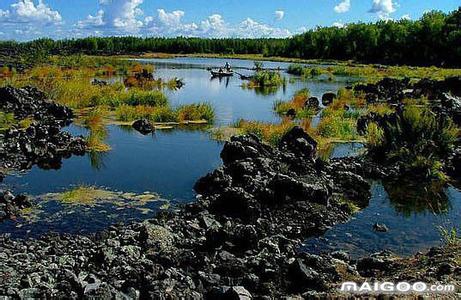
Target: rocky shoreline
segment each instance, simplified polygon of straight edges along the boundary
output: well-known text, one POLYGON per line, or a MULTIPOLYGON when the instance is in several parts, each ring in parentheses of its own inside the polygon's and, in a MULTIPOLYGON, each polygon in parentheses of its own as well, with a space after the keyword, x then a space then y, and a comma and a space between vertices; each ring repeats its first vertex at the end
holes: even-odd
MULTIPOLYGON (((59 169, 63 159, 68 158, 72 155, 84 155, 87 148, 85 139, 81 137, 75 137, 61 129, 72 122, 73 115, 72 110, 47 99, 44 93, 33 87, 16 88, 10 87, 0 88, 0 111, 8 113, 12 113, 17 121, 28 118, 30 122, 26 129, 15 126, 0 133, 0 183, 4 177, 5 173, 30 169, 35 165, 45 169, 59 169)), ((13 196, 7 192, 0 196, 0 221, 5 218, 14 218, 21 208, 31 206, 23 195, 13 196)))
MULTIPOLYGON (((370 186, 346 160, 335 160, 332 164, 315 159, 316 143, 301 129, 296 127, 282 139, 278 148, 272 148, 251 135, 232 138, 225 146, 221 154, 224 165, 198 181, 195 188, 199 194, 197 201, 179 209, 160 213, 153 219, 138 224, 114 226, 94 236, 62 235, 49 235, 38 239, 16 240, 4 235, 0 239, 0 294, 13 298, 114 299, 277 299, 285 297, 306 298, 338 295, 338 286, 344 281, 361 281, 376 279, 411 278, 413 273, 406 272, 413 260, 402 260, 385 252, 357 260, 351 260, 347 254, 339 251, 323 255, 315 255, 297 251, 305 238, 319 235, 335 224, 347 221, 351 215, 350 204, 362 207, 367 205, 370 186)), ((431 282, 443 278, 444 282, 460 282, 461 268, 451 261, 451 267, 443 268, 448 257, 444 257, 429 267, 425 279, 431 282)), ((440 254, 443 249, 430 251, 440 254)))
MULTIPOLYGON (((221 155, 223 165, 197 181, 194 188, 198 195, 196 201, 179 208, 161 212, 152 219, 139 223, 113 226, 97 234, 88 236, 50 234, 37 239, 12 239, 6 234, 0 236, 0 298, 13 299, 224 299, 294 299, 348 296, 339 294, 338 289, 343 281, 397 281, 401 280, 452 283, 459 289, 461 282, 461 252, 458 244, 434 249, 411 258, 399 258, 386 251, 356 260, 351 259, 347 253, 340 251, 318 255, 298 251, 306 238, 319 236, 334 225, 348 221, 355 211, 367 206, 370 196, 370 185, 366 180, 396 178, 399 174, 398 168, 378 165, 365 156, 333 159, 328 163, 317 158, 317 142, 299 127, 295 127, 283 136, 277 147, 268 146, 253 135, 234 137, 224 145, 221 155)), ((35 164, 45 168, 58 167, 62 158, 85 153, 86 144, 83 138, 73 136, 60 130, 72 120, 72 111, 45 99, 44 95, 33 88, 4 88, 0 90, 1 109, 13 113, 19 118, 33 117, 34 121, 27 129, 9 129, 1 138, 0 164, 7 169, 26 169, 35 164)), ((6 192, 0 198, 0 205, 9 217, 28 205, 25 198, 6 192)), ((370 95, 376 93, 380 99, 387 99, 382 90, 390 89, 394 95, 409 86, 403 82, 383 83, 361 87, 370 95)), ((456 174, 459 157, 456 151, 446 164, 456 174)))

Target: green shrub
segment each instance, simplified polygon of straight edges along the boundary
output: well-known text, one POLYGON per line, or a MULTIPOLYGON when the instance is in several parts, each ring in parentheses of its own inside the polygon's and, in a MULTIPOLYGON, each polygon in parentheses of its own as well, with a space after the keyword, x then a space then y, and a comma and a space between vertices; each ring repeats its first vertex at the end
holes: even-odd
POLYGON ((251 133, 257 136, 262 140, 268 143, 273 145, 277 145, 281 139, 295 124, 291 122, 283 122, 279 124, 267 123, 256 121, 249 121, 241 119, 235 123, 233 127, 238 128, 243 134, 247 134, 251 133))
POLYGON ((183 105, 177 108, 178 121, 197 120, 205 120, 211 122, 214 118, 214 110, 212 106, 208 103, 199 103, 195 104, 183 105))
POLYGON ((288 66, 287 73, 294 75, 300 76, 303 75, 304 67, 302 65, 298 64, 292 64, 288 66))
POLYGON ((122 96, 122 102, 129 105, 134 106, 140 105, 153 106, 164 106, 168 104, 168 100, 166 96, 160 91, 148 91, 134 90, 136 91, 131 91, 126 94, 122 96))
POLYGON ((269 87, 277 87, 285 84, 286 82, 285 78, 278 72, 272 71, 260 71, 255 74, 251 81, 253 87, 262 87, 260 88, 269 87))
POLYGON ((408 171, 415 171, 419 174, 424 174, 428 177, 442 179, 446 179, 441 170, 442 165, 441 160, 445 159, 452 149, 453 145, 456 141, 459 130, 453 123, 451 119, 438 116, 427 108, 415 106, 408 106, 401 112, 392 114, 388 121, 384 124, 380 123, 380 132, 373 127, 369 133, 369 138, 372 142, 367 145, 370 154, 376 158, 387 161, 389 163, 400 163, 408 171))

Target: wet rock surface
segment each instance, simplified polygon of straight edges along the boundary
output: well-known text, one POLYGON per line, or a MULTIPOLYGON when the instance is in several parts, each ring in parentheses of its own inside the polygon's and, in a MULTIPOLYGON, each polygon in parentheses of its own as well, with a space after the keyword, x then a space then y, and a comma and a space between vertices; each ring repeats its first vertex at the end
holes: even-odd
POLYGON ((31 207, 32 205, 31 203, 25 195, 19 195, 15 196, 14 194, 9 191, 0 192, 0 221, 7 219, 14 219, 20 214, 20 210, 31 207))
POLYGON ((17 128, 11 128, 0 134, 0 169, 7 170, 22 170, 31 168, 35 163, 42 168, 51 169, 59 168, 63 158, 67 158, 73 155, 83 155, 86 150, 86 141, 81 137, 74 137, 70 134, 61 130, 63 126, 71 124, 73 115, 72 111, 68 108, 46 99, 45 95, 37 89, 31 87, 27 87, 19 89, 11 87, 0 88, 0 109, 7 112, 13 113, 17 119, 32 118, 32 124, 25 129, 17 128))
POLYGON ((136 121, 132 124, 132 127, 139 132, 144 135, 146 135, 153 132, 155 129, 150 122, 146 119, 141 119, 136 121))

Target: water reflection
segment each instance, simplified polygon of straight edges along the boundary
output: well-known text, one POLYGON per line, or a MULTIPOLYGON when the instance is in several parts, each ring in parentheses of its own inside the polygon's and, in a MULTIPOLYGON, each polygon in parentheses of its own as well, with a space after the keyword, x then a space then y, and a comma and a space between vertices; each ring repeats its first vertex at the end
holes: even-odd
POLYGON ((396 212, 401 214, 407 218, 414 214, 442 214, 446 213, 451 209, 451 205, 447 195, 445 192, 445 184, 438 182, 433 182, 428 184, 424 184, 420 182, 412 182, 400 181, 398 182, 384 182, 383 185, 389 197, 391 205, 393 206, 396 212))
MULTIPOLYGON (((421 203, 415 206, 410 204, 404 209, 410 214, 403 214, 396 209, 384 187, 380 182, 374 182, 372 186, 372 195, 369 206, 357 213, 349 222, 335 226, 322 237, 307 240, 303 250, 315 253, 327 252, 339 249, 346 250, 354 257, 364 256, 379 251, 387 249, 401 255, 411 255, 418 251, 440 244, 441 240, 439 227, 450 228, 454 226, 459 228, 461 217, 461 192, 450 186, 443 190, 447 200, 443 203, 451 203, 448 210, 442 214, 432 213, 415 213, 410 207, 417 210, 421 209, 421 203), (389 232, 375 232, 372 225, 376 223, 384 224, 389 228, 389 232)), ((410 192, 406 200, 412 202, 410 192)))
POLYGON ((94 170, 99 171, 107 167, 104 161, 104 160, 108 153, 91 151, 91 152, 88 153, 88 156, 90 163, 91 166, 94 170))
POLYGON ((230 79, 231 78, 227 76, 225 77, 221 77, 211 76, 210 79, 210 81, 217 81, 221 84, 224 83, 226 88, 229 86, 230 79))

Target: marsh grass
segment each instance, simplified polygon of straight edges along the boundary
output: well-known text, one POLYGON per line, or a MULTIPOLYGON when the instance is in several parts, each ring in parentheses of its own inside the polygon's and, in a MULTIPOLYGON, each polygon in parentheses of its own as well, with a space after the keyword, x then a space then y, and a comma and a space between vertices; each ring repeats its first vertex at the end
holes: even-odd
POLYGON ((103 107, 97 107, 97 108, 90 110, 87 115, 83 116, 81 121, 84 126, 89 129, 89 134, 86 138, 88 148, 92 152, 106 152, 111 150, 111 148, 108 144, 104 143, 108 136, 108 132, 105 123, 104 119, 108 116, 108 111, 103 107))
POLYGON ((62 193, 57 196, 57 200, 63 203, 73 205, 92 205, 96 204, 98 200, 106 200, 114 196, 113 192, 112 192, 94 187, 94 186, 81 185, 76 187, 62 193))
POLYGON ((368 131, 367 139, 369 142, 367 145, 370 154, 390 163, 397 162, 401 162, 404 168, 409 172, 415 171, 419 174, 424 174, 426 178, 436 178, 444 181, 447 179, 445 175, 442 171, 442 161, 450 153, 452 148, 458 137, 459 130, 449 118, 442 118, 438 117, 426 107, 416 106, 407 106, 402 113, 395 115, 395 120, 387 123, 379 129, 373 124, 368 131))
POLYGON ((461 236, 458 229, 454 226, 450 228, 445 227, 441 226, 437 226, 440 234, 442 242, 448 246, 457 246, 461 245, 461 236))
POLYGON ((349 111, 344 109, 344 108, 332 105, 326 108, 322 111, 321 118, 316 129, 316 134, 324 138, 336 139, 343 140, 357 140, 359 136, 356 129, 357 118, 358 118, 361 112, 353 111, 349 111))
POLYGON ((241 134, 253 134, 257 136, 262 140, 268 143, 273 145, 277 145, 283 136, 285 134, 296 125, 290 121, 284 121, 279 124, 268 123, 256 121, 249 121, 241 119, 235 123, 233 127, 238 128, 241 134))
POLYGON ((166 122, 206 121, 210 123, 214 121, 214 110, 211 104, 207 103, 198 103, 192 104, 182 105, 176 108, 172 108, 168 106, 152 106, 140 105, 136 106, 122 105, 116 108, 115 112, 117 120, 123 121, 127 122, 142 118, 145 118, 157 123, 166 122))
POLYGON ((308 100, 310 93, 308 89, 303 89, 296 92, 290 101, 276 100, 273 105, 273 110, 281 116, 285 116, 289 110, 293 109, 296 113, 296 118, 299 119, 310 118, 315 115, 318 111, 306 107, 306 101, 308 100))
POLYGON ((177 122, 177 115, 170 107, 164 106, 156 107, 140 105, 138 106, 120 105, 122 106, 117 107, 115 111, 116 116, 116 120, 128 122, 143 118, 150 120, 154 122, 177 122))
POLYGON ((164 106, 168 104, 168 100, 166 96, 160 91, 147 91, 133 90, 133 91, 122 94, 122 97, 118 98, 120 99, 119 103, 121 103, 133 106, 143 105, 148 106, 164 106))
POLYGON ((266 71, 259 71, 255 73, 255 74, 247 85, 246 87, 249 88, 264 88, 279 87, 285 85, 286 85, 286 79, 279 72, 273 71, 268 71, 264 70, 266 71))
POLYGON ((178 116, 178 121, 182 122, 183 121, 201 120, 205 120, 209 122, 213 122, 215 114, 213 107, 208 103, 198 103, 196 104, 191 104, 179 106, 176 111, 178 116))
POLYGON ((14 114, 12 113, 8 113, 1 111, 0 112, 0 132, 5 131, 13 127, 19 129, 25 129, 32 125, 34 121, 33 117, 28 117, 24 119, 18 120, 16 119, 14 114))
POLYGON ((419 79, 424 78, 439 79, 439 80, 449 76, 459 76, 461 73, 461 69, 451 69, 432 67, 421 67, 399 66, 366 65, 359 64, 354 65, 338 63, 338 64, 325 67, 320 66, 316 67, 309 67, 298 64, 293 64, 289 66, 287 72, 291 74, 300 76, 306 78, 310 78, 317 77, 324 74, 328 76, 360 77, 370 81, 374 81, 385 77, 402 78, 406 78, 404 77, 419 79))
POLYGON ((14 115, 15 114, 9 113, 7 113, 0 111, 0 131, 4 131, 10 129, 16 122, 14 115))

